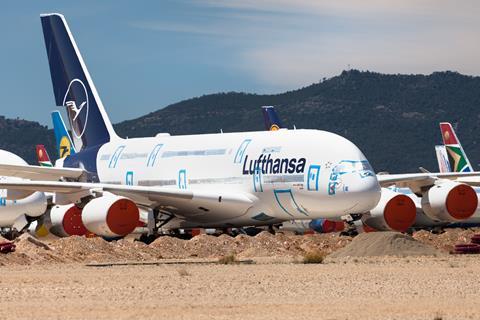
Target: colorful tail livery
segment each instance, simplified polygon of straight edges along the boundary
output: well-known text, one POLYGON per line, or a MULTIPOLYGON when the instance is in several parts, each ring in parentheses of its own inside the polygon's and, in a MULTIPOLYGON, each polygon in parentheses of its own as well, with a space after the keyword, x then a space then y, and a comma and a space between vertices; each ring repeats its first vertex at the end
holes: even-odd
POLYGON ((283 127, 277 114, 273 106, 262 106, 262 110, 264 117, 265 127, 267 131, 274 131, 278 130, 283 127))
POLYGON ((453 128, 450 123, 444 122, 440 124, 440 128, 442 135, 443 142, 445 146, 447 153, 450 166, 451 172, 472 172, 474 171, 457 137, 453 128))
POLYGON ((436 155, 439 171, 439 172, 444 173, 452 172, 451 170, 451 166, 449 161, 448 156, 445 145, 436 145, 435 148, 436 155))
POLYGON ((64 122, 59 111, 53 111, 51 115, 53 124, 57 150, 59 154, 59 158, 61 159, 71 155, 75 154, 76 152, 71 139, 64 122))
POLYGON ((37 145, 36 148, 37 159, 40 166, 45 167, 53 167, 53 165, 46 150, 44 145, 37 145))
POLYGON ((117 137, 105 111, 92 80, 63 15, 54 13, 41 15, 41 20, 53 86, 56 105, 66 107, 72 131, 72 137, 77 151, 104 144, 117 137))

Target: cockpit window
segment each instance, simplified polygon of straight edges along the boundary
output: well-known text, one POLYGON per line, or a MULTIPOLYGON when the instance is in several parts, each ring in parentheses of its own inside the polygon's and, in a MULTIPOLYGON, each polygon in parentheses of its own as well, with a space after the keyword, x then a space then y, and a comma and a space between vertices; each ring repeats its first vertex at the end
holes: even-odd
POLYGON ((369 171, 373 172, 373 170, 371 166, 368 161, 364 160, 365 161, 360 161, 342 160, 338 165, 334 167, 333 172, 339 174, 343 174, 356 172, 369 171))

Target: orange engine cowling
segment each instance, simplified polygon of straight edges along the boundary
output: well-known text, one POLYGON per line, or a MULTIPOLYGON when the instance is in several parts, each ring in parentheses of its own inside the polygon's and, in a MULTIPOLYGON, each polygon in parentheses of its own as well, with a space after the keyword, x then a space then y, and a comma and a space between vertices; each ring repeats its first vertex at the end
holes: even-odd
POLYGON ((450 181, 445 181, 430 188, 422 197, 422 201, 421 202, 424 213, 430 218, 436 221, 449 222, 461 221, 470 218, 476 211, 478 204, 478 197, 474 189, 470 186, 466 184, 450 181))
POLYGON ((362 218, 362 222, 367 226, 376 230, 383 231, 395 231, 404 232, 413 225, 416 217, 416 206, 413 200, 408 196, 391 190, 386 188, 382 188, 381 197, 379 202, 375 208, 371 210, 369 214, 365 214, 362 218))
POLYGON ((131 199, 110 194, 106 194, 103 196, 92 200, 85 205, 82 215, 82 220, 87 230, 100 236, 111 237, 125 236, 134 231, 138 224, 139 220, 139 210, 136 204, 131 199))
POLYGON ((76 235, 81 236, 85 235, 87 231, 82 221, 82 210, 74 204, 68 205, 56 205, 51 208, 50 213, 50 220, 51 226, 49 231, 53 234, 60 237, 64 237, 76 235))

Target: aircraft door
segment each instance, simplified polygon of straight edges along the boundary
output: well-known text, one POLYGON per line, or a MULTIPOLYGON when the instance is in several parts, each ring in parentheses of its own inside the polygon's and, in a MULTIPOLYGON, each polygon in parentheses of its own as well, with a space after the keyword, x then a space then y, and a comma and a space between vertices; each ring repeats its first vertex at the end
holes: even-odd
POLYGON ((312 191, 318 191, 319 187, 319 183, 320 167, 319 165, 310 165, 308 172, 307 181, 307 190, 312 191))
POLYGON ((308 216, 307 212, 297 203, 295 199, 291 189, 280 189, 278 190, 274 190, 274 196, 278 206, 279 206, 282 211, 293 217, 299 213, 305 216, 308 216))
POLYGON ((258 166, 257 166, 254 171, 253 177, 254 191, 257 192, 263 192, 262 179, 262 171, 260 167, 258 166))
POLYGON ((179 171, 178 178, 178 185, 179 189, 187 189, 187 182, 186 175, 186 171, 187 170, 183 169, 179 171))

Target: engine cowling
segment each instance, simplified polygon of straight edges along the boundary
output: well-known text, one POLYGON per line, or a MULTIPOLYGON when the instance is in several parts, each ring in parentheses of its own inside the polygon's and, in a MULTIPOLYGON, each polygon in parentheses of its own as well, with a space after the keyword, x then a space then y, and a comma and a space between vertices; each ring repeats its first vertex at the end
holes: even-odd
POLYGON ((414 224, 416 215, 416 207, 414 201, 408 196, 391 190, 386 188, 382 188, 381 197, 379 202, 375 208, 371 210, 369 214, 363 216, 362 220, 365 225, 380 231, 395 231, 404 232, 414 224))
POLYGON ((310 221, 309 225, 310 229, 311 229, 318 233, 325 233, 338 232, 343 231, 345 227, 343 221, 336 221, 325 219, 315 219, 310 221))
POLYGON ((86 234, 87 230, 85 226, 82 221, 82 210, 74 204, 67 205, 56 205, 51 208, 50 213, 50 221, 51 223, 50 232, 55 235, 61 237, 73 236, 74 235, 82 236, 86 234))
POLYGON ((470 218, 476 211, 478 204, 478 197, 474 189, 470 186, 466 184, 450 181, 446 181, 431 187, 422 197, 422 201, 421 202, 424 213, 430 218, 436 221, 441 221, 450 222, 461 221, 470 218))
POLYGON ((113 195, 105 195, 101 197, 93 199, 85 205, 82 215, 82 220, 87 230, 100 236, 109 237, 115 237, 124 236, 133 232, 139 221, 139 210, 136 204, 131 200, 124 197, 113 195))

